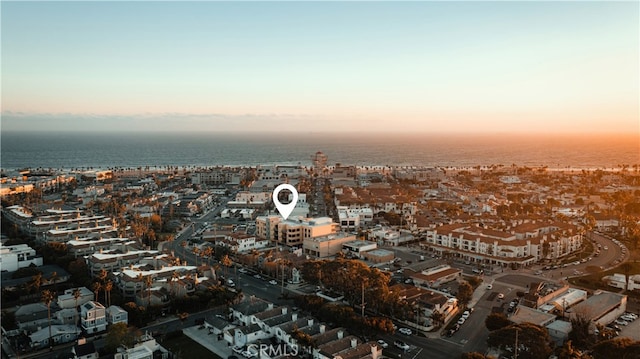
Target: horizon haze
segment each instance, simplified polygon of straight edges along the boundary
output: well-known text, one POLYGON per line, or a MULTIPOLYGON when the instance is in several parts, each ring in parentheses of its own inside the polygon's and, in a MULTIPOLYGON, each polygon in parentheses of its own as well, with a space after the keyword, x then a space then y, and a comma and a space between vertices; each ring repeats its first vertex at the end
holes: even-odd
POLYGON ((186 2, 2 2, 2 131, 97 131, 302 132, 469 133, 639 133, 639 2, 186 2))

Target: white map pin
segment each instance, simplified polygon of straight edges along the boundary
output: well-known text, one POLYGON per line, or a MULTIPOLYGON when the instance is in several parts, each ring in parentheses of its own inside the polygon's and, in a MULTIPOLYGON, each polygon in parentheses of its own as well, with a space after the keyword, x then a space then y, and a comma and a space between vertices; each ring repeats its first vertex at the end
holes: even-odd
POLYGON ((295 207, 297 203, 298 197, 298 193, 294 186, 287 184, 281 184, 275 188, 272 195, 272 198, 275 205, 282 217, 286 220, 292 212, 295 207), (285 189, 289 190, 292 194, 292 200, 290 203, 286 204, 281 203, 278 198, 278 193, 285 189))

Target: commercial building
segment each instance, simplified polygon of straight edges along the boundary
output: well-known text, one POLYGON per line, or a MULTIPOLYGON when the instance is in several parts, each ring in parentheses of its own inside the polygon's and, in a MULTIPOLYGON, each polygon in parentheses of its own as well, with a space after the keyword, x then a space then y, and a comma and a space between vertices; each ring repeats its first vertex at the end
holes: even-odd
POLYGON ((302 246, 305 239, 329 235, 334 234, 339 232, 339 225, 333 222, 331 218, 327 217, 311 218, 296 218, 284 220, 279 216, 265 216, 256 218, 256 233, 259 237, 274 241, 287 246, 302 246))
POLYGON ((355 240, 355 236, 353 235, 342 233, 335 234, 330 234, 325 236, 313 237, 304 239, 303 244, 303 253, 315 258, 324 258, 331 257, 342 251, 344 244, 355 240))

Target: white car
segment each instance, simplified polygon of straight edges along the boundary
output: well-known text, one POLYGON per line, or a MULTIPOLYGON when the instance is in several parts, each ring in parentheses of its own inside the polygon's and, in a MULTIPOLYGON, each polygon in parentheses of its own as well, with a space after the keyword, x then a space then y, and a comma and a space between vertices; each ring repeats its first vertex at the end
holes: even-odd
POLYGON ((461 317, 457 322, 458 325, 461 325, 465 323, 466 319, 467 318, 461 317))
POLYGON ((493 288, 492 284, 488 284, 486 288, 489 290, 491 290, 493 288))
POLYGON ((381 339, 377 341, 378 345, 383 348, 387 348, 388 347, 388 343, 387 343, 383 340, 381 339))
POLYGON ((394 345, 399 348, 405 351, 409 350, 410 348, 411 347, 407 344, 401 341, 395 341, 394 345))
POLYGON ((276 280, 270 280, 269 283, 273 285, 277 285, 278 284, 276 280))
POLYGON ((408 328, 400 328, 398 331, 403 334, 406 335, 410 335, 412 334, 412 330, 408 328))
POLYGON ((463 311, 462 318, 466 319, 470 316, 470 312, 468 310, 464 312, 463 311))
POLYGON ((497 296, 498 299, 503 299, 504 298, 504 294, 503 293, 499 293, 497 296))
POLYGON ((614 322, 614 323, 618 325, 627 326, 629 322, 622 320, 619 319, 614 322))

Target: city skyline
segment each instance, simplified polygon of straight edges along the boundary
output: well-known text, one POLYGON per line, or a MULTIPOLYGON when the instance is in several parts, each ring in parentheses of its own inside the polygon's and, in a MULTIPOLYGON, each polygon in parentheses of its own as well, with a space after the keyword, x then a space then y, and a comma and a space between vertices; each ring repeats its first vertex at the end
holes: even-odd
POLYGON ((188 3, 166 2, 43 2, 2 2, 2 131, 56 130, 115 131, 279 131, 329 132, 344 131, 458 133, 463 132, 593 133, 639 133, 638 2, 452 2, 337 2, 327 3, 305 2, 204 2, 188 3))

